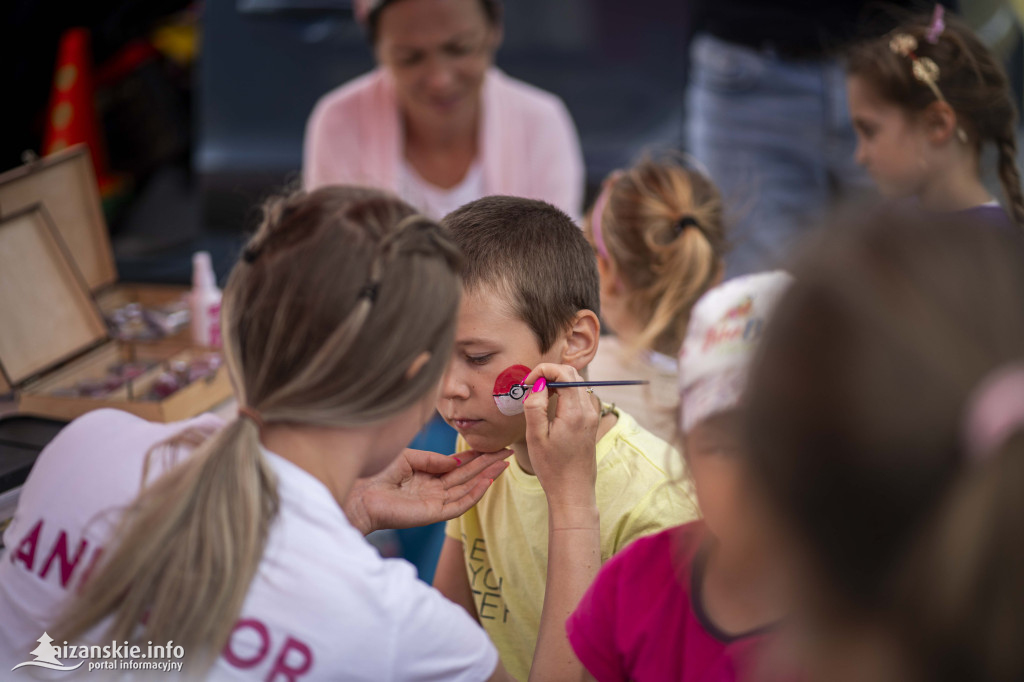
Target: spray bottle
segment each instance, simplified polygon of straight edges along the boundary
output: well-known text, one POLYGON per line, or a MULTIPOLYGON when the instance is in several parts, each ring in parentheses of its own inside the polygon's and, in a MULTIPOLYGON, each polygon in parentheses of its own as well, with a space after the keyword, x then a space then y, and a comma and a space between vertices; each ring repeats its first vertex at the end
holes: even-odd
POLYGON ((201 251, 193 254, 193 277, 191 298, 192 328, 193 341, 196 345, 217 348, 221 347, 220 320, 221 292, 217 286, 209 252, 201 251))

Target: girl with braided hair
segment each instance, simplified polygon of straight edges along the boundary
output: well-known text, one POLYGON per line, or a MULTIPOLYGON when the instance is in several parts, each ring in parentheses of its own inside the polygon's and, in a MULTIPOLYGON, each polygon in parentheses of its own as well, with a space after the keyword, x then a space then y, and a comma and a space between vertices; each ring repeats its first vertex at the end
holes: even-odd
POLYGON ((885 36, 854 46, 849 52, 847 69, 850 112, 858 138, 856 158, 870 173, 884 195, 895 198, 915 197, 925 211, 946 212, 968 211, 967 217, 1012 230, 1024 230, 1024 199, 1017 165, 1016 112, 1007 78, 1001 66, 973 32, 957 18, 946 16, 940 4, 931 16, 913 18, 885 36), (1004 210, 981 183, 982 150, 990 143, 997 153, 998 172, 1006 202, 1004 210))

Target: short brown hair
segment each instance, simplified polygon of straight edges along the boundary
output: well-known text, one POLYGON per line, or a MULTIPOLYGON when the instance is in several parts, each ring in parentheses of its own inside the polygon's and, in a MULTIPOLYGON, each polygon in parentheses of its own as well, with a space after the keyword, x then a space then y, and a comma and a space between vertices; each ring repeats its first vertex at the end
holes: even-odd
POLYGON ((590 310, 599 315, 599 281, 593 251, 580 230, 564 212, 546 202, 508 196, 489 196, 467 204, 448 215, 441 221, 463 253, 462 282, 467 291, 486 285, 494 287, 506 296, 513 312, 531 328, 537 337, 541 352, 546 352, 571 323, 579 310, 590 310))

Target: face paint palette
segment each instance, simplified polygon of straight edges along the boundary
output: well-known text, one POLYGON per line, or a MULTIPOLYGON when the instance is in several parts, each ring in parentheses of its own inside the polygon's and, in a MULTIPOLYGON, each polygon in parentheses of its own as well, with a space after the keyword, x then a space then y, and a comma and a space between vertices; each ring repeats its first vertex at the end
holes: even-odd
MULTIPOLYGON (((523 383, 532 370, 524 365, 513 365, 502 371, 495 380, 493 392, 493 397, 499 412, 506 416, 513 416, 524 413, 524 399, 532 386, 523 383)), ((641 385, 650 383, 645 380, 625 380, 619 381, 548 382, 546 385, 549 389, 579 387, 641 385)))

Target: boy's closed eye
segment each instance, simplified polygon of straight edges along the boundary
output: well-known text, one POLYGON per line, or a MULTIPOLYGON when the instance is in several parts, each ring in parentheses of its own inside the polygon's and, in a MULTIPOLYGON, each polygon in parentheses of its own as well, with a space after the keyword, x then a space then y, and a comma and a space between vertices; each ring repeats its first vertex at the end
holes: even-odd
POLYGON ((486 354, 474 355, 466 354, 465 357, 470 364, 481 366, 487 364, 493 357, 495 353, 488 353, 486 354))
POLYGON ((854 124, 855 130, 862 136, 867 139, 869 139, 873 137, 876 131, 875 126, 861 121, 856 121, 854 124))

